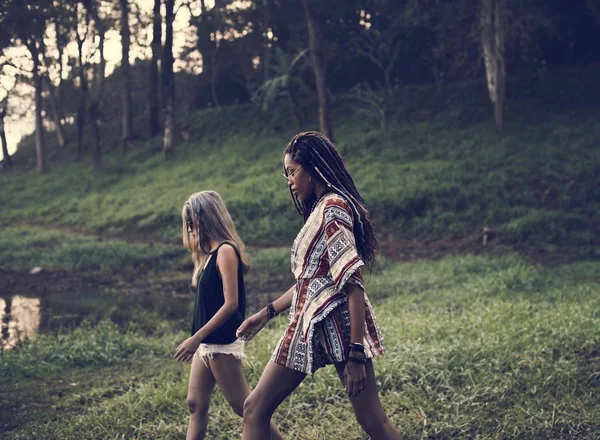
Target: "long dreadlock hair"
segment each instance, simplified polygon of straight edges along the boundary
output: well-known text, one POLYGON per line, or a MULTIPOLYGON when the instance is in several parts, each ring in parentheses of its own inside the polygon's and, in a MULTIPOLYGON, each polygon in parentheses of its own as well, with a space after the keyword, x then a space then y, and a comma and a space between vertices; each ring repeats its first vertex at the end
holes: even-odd
MULTIPOLYGON (((359 254, 365 263, 369 265, 373 263, 378 249, 378 243, 373 230, 373 224, 363 199, 358 191, 354 182, 347 170, 338 151, 326 136, 318 132, 309 131, 296 134, 284 150, 284 155, 290 154, 293 160, 301 165, 309 174, 312 178, 326 185, 328 189, 342 196, 349 204, 353 213, 354 222, 353 231, 356 239, 357 249, 359 254)), ((317 198, 313 195, 306 200, 299 201, 294 195, 290 187, 290 192, 297 211, 303 216, 305 223, 317 198)))

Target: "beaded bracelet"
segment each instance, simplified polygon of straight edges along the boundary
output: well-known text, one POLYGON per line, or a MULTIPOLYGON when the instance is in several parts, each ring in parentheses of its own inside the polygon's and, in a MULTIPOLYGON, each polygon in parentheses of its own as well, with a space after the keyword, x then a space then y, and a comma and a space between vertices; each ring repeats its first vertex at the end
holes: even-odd
POLYGON ((269 320, 277 316, 277 313, 272 302, 267 305, 267 313, 269 320))

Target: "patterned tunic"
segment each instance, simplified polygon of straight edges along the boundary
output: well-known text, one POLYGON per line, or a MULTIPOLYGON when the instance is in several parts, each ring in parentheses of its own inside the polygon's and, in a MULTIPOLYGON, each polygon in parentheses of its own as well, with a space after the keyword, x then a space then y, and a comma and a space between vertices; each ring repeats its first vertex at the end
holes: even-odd
MULTIPOLYGON (((291 268, 297 281, 289 315, 290 321, 271 358, 272 362, 309 374, 326 365, 344 361, 347 357, 351 334, 347 294, 344 286, 348 283, 358 284, 364 290, 362 278, 359 270, 364 264, 357 252, 353 230, 353 214, 348 202, 340 196, 332 193, 320 200, 296 238, 291 249, 291 268)), ((366 358, 382 355, 384 351, 383 339, 369 300, 365 292, 364 344, 366 358)))

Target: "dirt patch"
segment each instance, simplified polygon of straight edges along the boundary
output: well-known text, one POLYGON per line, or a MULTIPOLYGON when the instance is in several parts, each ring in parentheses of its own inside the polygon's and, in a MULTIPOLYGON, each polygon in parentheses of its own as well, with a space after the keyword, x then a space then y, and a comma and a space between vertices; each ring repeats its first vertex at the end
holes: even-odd
POLYGON ((77 291, 85 289, 96 289, 100 287, 109 285, 114 282, 100 275, 73 271, 49 271, 42 269, 38 274, 32 274, 28 272, 22 272, 6 270, 0 268, 0 296, 9 296, 18 293, 24 293, 30 295, 43 296, 47 293, 65 291, 77 291))
POLYGON ((431 259, 436 260, 447 256, 470 253, 479 253, 490 248, 488 244, 482 246, 482 236, 478 234, 474 236, 407 240, 387 238, 380 243, 380 250, 382 255, 395 261, 410 261, 418 259, 431 259))
POLYGON ((426 259, 437 260, 449 256, 472 254, 470 255, 485 255, 498 257, 510 253, 517 253, 533 263, 548 266, 580 260, 593 259, 598 259, 599 255, 595 246, 591 245, 586 247, 581 246, 555 245, 545 244, 541 246, 534 244, 508 242, 497 235, 494 231, 490 230, 468 236, 456 237, 439 237, 428 239, 421 239, 407 240, 386 238, 380 244, 380 251, 382 255, 395 261, 410 261, 426 259))

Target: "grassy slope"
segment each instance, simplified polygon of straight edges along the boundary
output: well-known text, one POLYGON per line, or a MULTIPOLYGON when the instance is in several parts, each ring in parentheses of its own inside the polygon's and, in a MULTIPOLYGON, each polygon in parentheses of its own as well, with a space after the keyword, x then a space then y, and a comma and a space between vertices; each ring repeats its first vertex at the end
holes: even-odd
MULTIPOLYGON (((454 257, 435 262, 403 263, 386 262, 367 282, 387 342, 388 353, 375 364, 384 408, 410 439, 595 439, 600 429, 600 389, 599 354, 600 296, 598 263, 571 263, 547 271, 513 256, 491 259, 480 257, 454 257)), ((84 326, 69 335, 55 337, 45 336, 14 352, 0 353, 0 384, 7 392, 2 396, 8 419, 0 420, 0 427, 10 424, 4 439, 54 438, 69 439, 107 438, 172 439, 183 436, 186 423, 185 399, 189 366, 175 364, 169 357, 184 333, 173 334, 160 325, 153 334, 142 336, 133 330, 124 336, 111 323, 93 327, 84 326), (26 389, 40 389, 34 405, 26 389), (23 413, 21 403, 28 403, 28 412, 23 413)), ((364 439, 332 369, 328 368, 309 378, 279 410, 275 417, 289 439, 364 439)), ((255 384, 286 321, 281 317, 248 346, 249 362, 246 369, 251 385, 255 384)), ((238 438, 241 426, 218 391, 211 407, 209 438, 238 438)))
MULTIPOLYGON (((598 242, 600 218, 600 160, 599 89, 593 68, 548 74, 540 84, 519 83, 511 85, 505 132, 498 134, 490 124, 490 105, 481 84, 450 85, 439 93, 427 87, 401 89, 396 95, 396 104, 386 131, 373 129, 373 123, 352 111, 340 99, 334 114, 339 147, 381 230, 403 238, 477 234, 484 225, 498 230, 506 241, 585 245, 598 242)), ((146 231, 156 238, 175 242, 179 233, 179 212, 186 197, 194 191, 211 188, 223 194, 244 239, 251 244, 289 244, 300 224, 281 175, 280 161, 282 148, 294 132, 294 123, 284 107, 264 114, 247 104, 219 109, 191 113, 191 141, 179 145, 176 158, 166 163, 161 159, 159 138, 140 143, 124 154, 117 146, 118 127, 105 126, 105 172, 92 171, 87 159, 82 163, 72 160, 74 145, 61 152, 50 142, 50 174, 37 176, 26 166, 34 164, 31 144, 15 155, 16 170, 0 173, 0 225, 15 221, 38 224, 55 224, 73 228, 135 234, 146 231)))
MULTIPOLYGON (((389 352, 376 366, 384 403, 392 419, 407 433, 407 438, 513 438, 592 439, 600 429, 598 310, 598 262, 582 262, 542 269, 511 255, 498 259, 455 257, 436 262, 396 263, 383 260, 367 285, 383 328, 389 352)), ((489 124, 490 108, 480 86, 451 85, 440 94, 424 87, 398 91, 397 106, 385 133, 338 104, 335 115, 338 144, 377 221, 379 230, 404 238, 472 234, 485 225, 496 228, 504 239, 564 247, 568 244, 584 247, 596 240, 599 221, 598 85, 593 70, 550 74, 542 85, 512 84, 506 131, 498 135, 489 124)), ((35 176, 31 146, 26 146, 15 156, 16 170, 0 173, 0 268, 20 271, 39 264, 51 271, 80 271, 105 277, 131 271, 189 269, 189 259, 179 244, 179 210, 188 193, 210 187, 222 193, 247 244, 289 244, 300 225, 279 172, 282 146, 293 133, 293 123, 284 110, 274 120, 246 105, 192 113, 192 140, 179 146, 175 160, 163 162, 158 139, 142 142, 126 153, 106 147, 106 171, 92 171, 86 158, 81 164, 69 158, 73 151, 50 150, 51 173, 35 176)), ((147 311, 137 309, 128 327, 109 310, 103 315, 122 324, 88 325, 61 336, 44 336, 17 350, 0 353, 0 433, 8 438, 180 438, 185 427, 187 367, 167 361, 184 334, 173 332, 185 325, 176 312, 171 322, 157 311, 161 303, 147 311)), ((323 371, 305 383, 276 415, 290 439, 362 438, 332 371, 323 371)), ((273 278, 289 276, 287 249, 280 247, 252 251, 254 284, 267 293, 273 278)), ((248 380, 255 384, 284 324, 283 318, 249 346, 248 380)), ((210 438, 237 438, 240 425, 218 393, 211 412, 210 438)), ((106 145, 116 145, 118 129, 104 130, 106 145)), ((117 284, 104 293, 122 296, 124 288, 117 284)))

